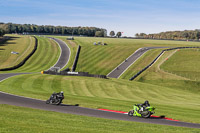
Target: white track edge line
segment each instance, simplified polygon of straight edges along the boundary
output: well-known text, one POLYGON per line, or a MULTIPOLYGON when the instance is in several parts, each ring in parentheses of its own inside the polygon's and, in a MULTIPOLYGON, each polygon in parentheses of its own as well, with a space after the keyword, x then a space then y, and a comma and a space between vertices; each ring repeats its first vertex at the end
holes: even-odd
MULTIPOLYGON (((69 50, 69 57, 67 63, 61 68, 60 69, 63 69, 68 63, 69 61, 71 56, 71 49, 69 47, 68 44, 61 40, 61 39, 58 39, 59 40, 62 41, 68 47, 69 50)), ((57 39, 57 38, 56 38, 57 39)))
POLYGON ((55 66, 58 62, 61 57, 62 51, 61 47, 58 42, 51 38, 48 38, 54 41, 56 44, 57 42, 58 47, 59 45, 60 51, 61 51, 58 59, 56 63, 48 69, 46 70, 48 70, 55 66))

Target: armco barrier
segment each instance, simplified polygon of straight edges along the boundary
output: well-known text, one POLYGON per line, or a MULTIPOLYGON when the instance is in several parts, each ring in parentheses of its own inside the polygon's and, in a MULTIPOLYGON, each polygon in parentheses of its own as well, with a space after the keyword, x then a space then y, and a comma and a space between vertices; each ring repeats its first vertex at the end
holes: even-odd
POLYGON ((156 59, 157 61, 159 57, 166 51, 168 51, 178 49, 192 48, 200 48, 200 47, 174 47, 176 48, 171 48, 163 50, 162 51, 152 62, 140 71, 132 77, 129 79, 131 81, 135 79, 137 77, 143 72, 156 62, 156 59))
POLYGON ((38 42, 37 38, 34 36, 33 36, 35 39, 35 44, 34 48, 30 54, 26 57, 25 58, 25 59, 18 64, 12 67, 0 69, 0 71, 7 71, 16 69, 24 65, 25 63, 35 52, 37 50, 38 42))
POLYGON ((103 75, 100 75, 90 74, 87 72, 68 72, 66 71, 56 72, 48 70, 49 71, 42 71, 43 74, 60 75, 69 76, 82 76, 91 77, 102 78, 107 79, 107 76, 103 75))
POLYGON ((79 56, 81 48, 81 46, 79 44, 77 51, 75 59, 72 67, 72 71, 74 72, 76 68, 79 56))

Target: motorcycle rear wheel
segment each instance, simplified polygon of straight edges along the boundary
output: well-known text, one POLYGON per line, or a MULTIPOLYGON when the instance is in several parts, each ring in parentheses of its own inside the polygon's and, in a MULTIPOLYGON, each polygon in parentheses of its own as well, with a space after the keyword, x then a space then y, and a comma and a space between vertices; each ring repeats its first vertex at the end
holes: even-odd
POLYGON ((50 100, 46 100, 46 104, 49 104, 50 102, 50 100))
POLYGON ((134 112, 134 110, 132 110, 128 112, 128 116, 133 116, 134 112))

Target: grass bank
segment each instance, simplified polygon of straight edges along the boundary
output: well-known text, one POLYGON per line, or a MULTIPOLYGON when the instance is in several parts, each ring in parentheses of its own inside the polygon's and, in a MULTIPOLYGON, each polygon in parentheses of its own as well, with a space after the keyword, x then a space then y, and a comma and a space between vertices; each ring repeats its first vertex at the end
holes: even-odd
POLYGON ((69 104, 79 104, 80 106, 94 108, 101 108, 117 110, 125 111, 129 111, 134 103, 140 103, 148 99, 152 105, 156 107, 156 115, 165 115, 168 117, 176 119, 183 121, 200 123, 200 115, 198 112, 200 108, 199 95, 195 89, 185 90, 180 89, 182 88, 175 88, 165 87, 146 83, 134 82, 136 81, 131 82, 126 80, 116 79, 104 79, 92 78, 80 77, 58 76, 35 74, 31 75, 22 75, 13 77, 0 83, 0 90, 10 93, 34 98, 46 100, 53 92, 57 92, 63 90, 65 93, 66 99, 64 99, 64 103, 69 104), (190 118, 189 116, 185 114, 190 114, 190 118))
POLYGON ((54 41, 47 38, 37 36, 38 40, 38 47, 36 51, 25 64, 21 67, 15 70, 3 72, 0 73, 5 73, 22 72, 38 72, 49 69, 52 66, 56 63, 60 55, 60 50, 58 44, 54 42, 54 41))
POLYGON ((0 43, 0 68, 5 68, 12 67, 18 64, 25 58, 29 55, 34 48, 35 44, 35 40, 34 38, 30 36, 14 35, 8 35, 8 40, 3 43, 0 43), (13 54, 10 52, 16 52, 19 54, 13 54))
POLYGON ((196 46, 200 45, 200 43, 198 42, 192 42, 176 41, 156 40, 135 39, 131 39, 113 38, 105 38, 85 37, 75 37, 74 43, 81 45, 82 47, 77 67, 77 71, 84 71, 89 72, 95 74, 101 74, 106 75, 110 72, 123 61, 127 58, 139 48, 144 47, 162 46, 165 47, 190 46, 196 46), (94 47, 93 43, 95 42, 102 42, 108 44, 105 46, 99 45, 94 47))
POLYGON ((99 133, 105 132, 114 133, 122 133, 126 132, 127 133, 131 132, 130 133, 134 132, 135 133, 148 132, 161 133, 159 132, 168 133, 183 133, 196 132, 196 133, 200 131, 199 129, 196 129, 177 127, 160 125, 141 123, 123 121, 98 118, 90 117, 75 115, 59 113, 49 111, 45 111, 33 109, 28 108, 5 105, 0 104, 1 109, 0 112, 1 117, 0 118, 0 132, 18 132, 35 133, 35 132, 52 133, 57 132, 62 133, 71 132, 75 133, 78 132, 85 133, 83 132, 90 133, 94 133, 92 132, 99 133))
POLYGON ((200 56, 200 49, 182 49, 178 51, 170 58, 161 65, 161 69, 170 73, 172 73, 178 75, 182 77, 188 78, 192 80, 196 80, 200 81, 200 60, 199 62, 200 56))

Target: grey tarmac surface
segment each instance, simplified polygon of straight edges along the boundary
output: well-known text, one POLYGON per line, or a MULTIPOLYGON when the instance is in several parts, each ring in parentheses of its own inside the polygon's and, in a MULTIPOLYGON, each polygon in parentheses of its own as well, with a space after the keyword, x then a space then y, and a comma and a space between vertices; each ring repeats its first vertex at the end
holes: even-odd
MULTIPOLYGON (((18 106, 31 108, 57 112, 73 114, 80 115, 95 117, 110 119, 120 120, 127 121, 131 121, 148 123, 164 125, 178 126, 183 127, 196 128, 200 128, 200 124, 189 123, 172 121, 167 120, 158 118, 145 119, 137 117, 129 117, 128 115, 111 112, 109 112, 93 109, 85 108, 72 105, 69 105, 63 104, 59 106, 53 105, 49 105, 45 103, 45 101, 35 99, 27 98, 20 96, 16 96, 11 94, 3 93, 5 92, 0 92, 0 104, 5 104, 18 106)), ((65 52, 65 54, 61 54, 60 60, 57 62, 55 66, 57 67, 61 67, 68 62, 68 59, 63 59, 67 57, 69 58, 70 56, 68 52, 68 57, 65 52), (62 61, 66 60, 65 61, 65 62, 62 61)), ((29 74, 27 73, 10 73, 8 74, 0 74, 0 82, 10 77, 22 74, 29 74)), ((58 44, 63 43, 61 40, 61 42, 57 40, 58 44)), ((62 48, 61 46, 62 52, 63 52, 66 47, 62 48)))
POLYGON ((17 76, 15 75, 27 74, 31 74, 29 73, 9 73, 7 74, 0 74, 0 82, 10 77, 17 76))
POLYGON ((45 101, 28 98, 17 96, 0 92, 0 104, 5 104, 18 106, 31 108, 44 110, 58 112, 71 114, 82 115, 86 116, 102 118, 119 120, 128 121, 140 122, 156 124, 165 125, 176 126, 183 127, 196 128, 200 128, 200 124, 189 123, 183 122, 172 121, 159 118, 152 118, 146 119, 138 117, 129 117, 128 115, 124 114, 117 113, 104 111, 93 109, 86 108, 80 107, 73 105, 68 105, 64 104, 58 105, 50 105, 45 103, 45 101))
POLYGON ((107 75, 108 77, 113 78, 119 78, 130 66, 146 52, 151 49, 168 48, 166 47, 144 47, 146 48, 141 48, 136 51, 123 62, 119 65, 107 75))
POLYGON ((60 57, 58 61, 54 66, 55 67, 60 67, 61 70, 68 62, 70 58, 71 52, 70 53, 70 49, 66 44, 66 43, 59 39, 54 38, 50 37, 48 38, 50 38, 57 42, 58 43, 60 47, 62 52, 61 53, 60 57))

